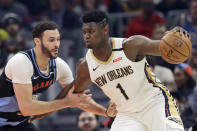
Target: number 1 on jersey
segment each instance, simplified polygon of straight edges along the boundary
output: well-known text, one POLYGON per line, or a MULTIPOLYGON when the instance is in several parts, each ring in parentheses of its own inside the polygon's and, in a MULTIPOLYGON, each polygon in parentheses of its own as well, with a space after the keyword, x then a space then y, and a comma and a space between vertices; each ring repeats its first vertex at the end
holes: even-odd
POLYGON ((121 93, 122 95, 123 93, 123 95, 127 101, 129 98, 125 92, 125 91, 120 84, 119 82, 116 87, 117 88, 119 88, 121 93))

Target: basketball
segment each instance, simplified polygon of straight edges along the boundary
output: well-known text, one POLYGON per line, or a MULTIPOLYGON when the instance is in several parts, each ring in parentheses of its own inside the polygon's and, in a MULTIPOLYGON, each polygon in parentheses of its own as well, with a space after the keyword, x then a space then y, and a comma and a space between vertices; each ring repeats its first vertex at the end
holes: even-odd
POLYGON ((162 39, 159 46, 162 58, 167 62, 171 64, 179 64, 187 60, 190 55, 192 51, 192 45, 190 39, 186 36, 182 34, 182 35, 178 32, 171 32, 167 34, 166 34, 162 39))

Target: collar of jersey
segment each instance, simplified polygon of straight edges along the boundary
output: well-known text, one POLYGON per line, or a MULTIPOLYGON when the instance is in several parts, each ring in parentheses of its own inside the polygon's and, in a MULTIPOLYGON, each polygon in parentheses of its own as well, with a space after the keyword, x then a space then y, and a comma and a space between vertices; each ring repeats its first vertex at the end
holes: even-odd
POLYGON ((51 70, 51 66, 53 63, 53 62, 50 58, 49 63, 49 74, 47 75, 43 74, 40 70, 38 66, 35 58, 35 54, 33 49, 31 49, 31 53, 32 55, 33 61, 38 72, 40 76, 45 77, 43 78, 48 78, 52 75, 50 74, 51 70))
MULTIPOLYGON (((110 62, 114 55, 114 52, 112 51, 111 55, 108 59, 107 61, 104 61, 97 59, 93 53, 93 50, 90 50, 90 53, 93 58, 97 63, 104 64, 108 64, 110 62)), ((115 47, 115 40, 112 38, 111 37, 112 43, 112 49, 116 48, 115 47)))

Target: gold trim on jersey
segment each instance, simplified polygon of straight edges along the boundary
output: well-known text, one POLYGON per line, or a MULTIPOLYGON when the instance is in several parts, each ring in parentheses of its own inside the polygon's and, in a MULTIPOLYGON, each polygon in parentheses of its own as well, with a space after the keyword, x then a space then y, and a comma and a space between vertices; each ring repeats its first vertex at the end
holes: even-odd
POLYGON ((159 88, 162 92, 164 96, 165 100, 165 107, 166 117, 171 116, 175 116, 180 117, 178 107, 177 108, 176 103, 175 101, 171 95, 168 89, 163 85, 159 82, 157 82, 156 76, 152 75, 154 73, 151 73, 151 70, 148 64, 146 62, 145 65, 145 73, 147 78, 150 84, 151 82, 153 85, 153 87, 159 88))
MULTIPOLYGON (((108 64, 110 62, 114 55, 114 52, 112 51, 111 55, 108 59, 107 61, 104 61, 97 59, 93 53, 93 51, 91 48, 90 53, 93 59, 97 62, 101 64, 108 64)), ((112 49, 116 48, 115 47, 115 39, 111 38, 112 42, 112 49)))

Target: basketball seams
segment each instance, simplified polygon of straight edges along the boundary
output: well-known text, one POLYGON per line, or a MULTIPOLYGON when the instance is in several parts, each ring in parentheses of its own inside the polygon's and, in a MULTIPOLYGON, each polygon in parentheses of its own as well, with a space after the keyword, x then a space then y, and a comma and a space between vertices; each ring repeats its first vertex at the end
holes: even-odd
POLYGON ((180 54, 185 57, 190 57, 188 56, 187 56, 182 53, 174 48, 174 47, 167 43, 167 40, 166 42, 163 38, 162 41, 174 50, 180 54))
POLYGON ((162 58, 167 59, 172 61, 175 62, 170 64, 176 64, 182 62, 180 61, 176 61, 172 59, 171 59, 168 57, 164 57, 162 58))
MULTIPOLYGON (((172 61, 171 64, 174 64, 180 63, 180 61, 176 61, 172 59, 171 59, 168 57, 164 57, 163 53, 161 53, 161 55, 163 59, 167 59, 172 61), (172 63, 172 62, 173 62, 174 63, 172 63)), ((161 51, 163 52, 162 48, 161 51)))
POLYGON ((186 45, 189 50, 189 56, 191 52, 190 49, 190 48, 185 40, 181 39, 177 36, 173 34, 171 34, 169 35, 178 39, 186 45))

